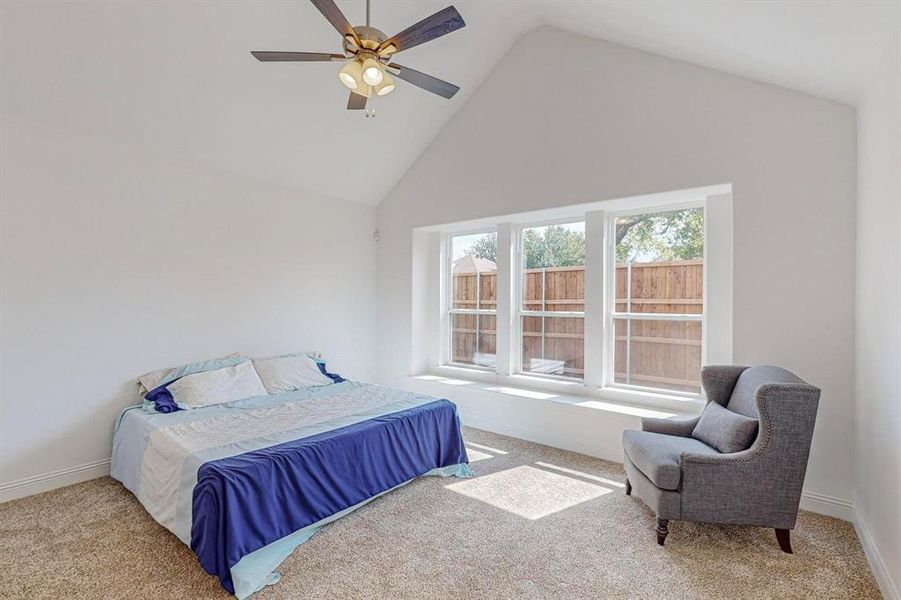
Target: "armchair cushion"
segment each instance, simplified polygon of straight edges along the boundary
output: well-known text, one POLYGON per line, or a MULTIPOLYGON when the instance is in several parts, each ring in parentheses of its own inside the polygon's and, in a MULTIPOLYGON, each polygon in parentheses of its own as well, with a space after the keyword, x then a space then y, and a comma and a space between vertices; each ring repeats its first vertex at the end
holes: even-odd
POLYGON ((692 437, 704 442, 723 453, 733 453, 747 449, 755 439, 758 428, 758 420, 731 411, 715 402, 709 402, 702 413, 698 422, 691 433, 692 437))
POLYGON ((705 454, 720 454, 717 450, 694 438, 668 435, 644 431, 626 430, 623 434, 624 451, 631 463, 659 488, 667 490, 678 490, 681 479, 681 457, 682 453, 705 454))

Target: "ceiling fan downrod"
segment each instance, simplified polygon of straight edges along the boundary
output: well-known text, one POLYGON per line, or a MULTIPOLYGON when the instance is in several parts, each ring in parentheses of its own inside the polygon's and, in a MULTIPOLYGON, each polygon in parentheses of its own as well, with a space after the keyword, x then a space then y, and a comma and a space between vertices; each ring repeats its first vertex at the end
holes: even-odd
MULTIPOLYGON (((366 106, 364 110, 364 114, 366 118, 375 118, 375 112, 373 102, 374 102, 373 95, 370 90, 370 92, 367 99, 366 106)), ((371 0, 366 0, 365 5, 365 18, 366 28, 370 27, 371 0)))

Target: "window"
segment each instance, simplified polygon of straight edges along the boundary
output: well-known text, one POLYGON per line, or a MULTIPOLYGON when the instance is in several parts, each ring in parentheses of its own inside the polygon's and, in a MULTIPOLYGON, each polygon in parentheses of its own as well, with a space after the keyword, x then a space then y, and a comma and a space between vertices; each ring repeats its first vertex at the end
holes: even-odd
MULTIPOLYGON (((729 364, 732 359, 732 195, 717 188, 715 193, 696 196, 680 195, 663 199, 640 197, 496 218, 492 228, 464 234, 432 230, 419 239, 433 257, 440 246, 446 267, 440 296, 443 310, 440 332, 441 344, 429 345, 436 334, 422 336, 430 350, 429 364, 448 365, 484 371, 473 378, 510 385, 544 387, 628 402, 634 399, 656 405, 695 400, 701 394, 700 375, 704 362, 729 364)), ((422 272, 431 287, 436 280, 425 269, 434 262, 422 262, 422 272)), ((473 224, 485 228, 484 220, 473 224)))
POLYGON ((608 321, 609 334, 613 336, 613 384, 657 388, 673 391, 699 393, 702 352, 702 332, 704 313, 704 208, 692 208, 674 211, 614 216, 613 230, 615 273, 611 274, 615 294, 608 321))
POLYGON ((448 290, 450 294, 448 302, 448 321, 450 328, 448 362, 494 369, 496 362, 497 282, 497 231, 484 233, 449 237, 448 254, 450 261, 448 290))
POLYGON ((519 370, 524 373, 559 376, 582 379, 584 375, 584 334, 585 222, 575 222, 522 228, 520 240, 521 259, 519 319, 519 370))

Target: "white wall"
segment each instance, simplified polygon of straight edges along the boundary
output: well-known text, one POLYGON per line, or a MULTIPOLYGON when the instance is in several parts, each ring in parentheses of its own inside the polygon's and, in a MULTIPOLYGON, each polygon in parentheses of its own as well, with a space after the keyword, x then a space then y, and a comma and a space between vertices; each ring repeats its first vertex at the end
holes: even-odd
MULTIPOLYGON (((806 490, 846 503, 853 497, 854 343, 853 321, 856 171, 856 114, 852 107, 549 28, 540 28, 519 41, 379 207, 379 376, 389 383, 403 383, 411 365, 412 229, 420 226, 712 184, 734 184, 734 360, 740 363, 773 363, 787 367, 823 389, 806 490)), ((543 419, 533 418, 517 426, 540 433, 543 419)), ((593 433, 587 419, 584 430, 571 433, 587 439, 593 433)))
MULTIPOLYGON (((899 32, 885 53, 885 61, 874 75, 873 84, 859 109, 859 195, 857 237, 857 285, 856 304, 857 494, 856 498, 857 524, 867 547, 867 536, 871 541, 868 553, 886 598, 901 598, 901 39, 899 32)), ((901 32, 901 19, 899 15, 897 31, 901 32)))
POLYGON ((122 407, 137 402, 133 379, 149 370, 238 351, 255 355, 321 349, 336 371, 368 380, 374 374, 375 209, 361 204, 335 200, 170 161, 31 122, 10 113, 2 113, 0 209, 0 304, 3 324, 0 345, 0 397, 1 483, 6 483, 109 458, 113 421, 122 407))

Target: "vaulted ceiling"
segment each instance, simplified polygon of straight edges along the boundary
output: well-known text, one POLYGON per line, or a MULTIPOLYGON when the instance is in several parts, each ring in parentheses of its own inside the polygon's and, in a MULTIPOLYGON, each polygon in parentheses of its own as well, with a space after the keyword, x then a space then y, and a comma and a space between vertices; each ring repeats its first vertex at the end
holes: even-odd
MULTIPOLYGON (((518 38, 543 23, 848 103, 858 102, 868 79, 868 65, 897 22, 898 2, 664 2, 533 0, 452 0, 468 24, 463 30, 404 53, 402 63, 464 87, 450 102, 401 82, 397 92, 379 102, 375 120, 344 109, 348 94, 336 79, 336 63, 261 64, 251 57, 249 50, 339 51, 339 36, 310 3, 302 0, 263 2, 4 2, 1 9, 2 111, 182 161, 188 161, 334 197, 378 204, 518 38)), ((372 24, 390 35, 449 4, 451 0, 373 0, 372 24)), ((337 0, 354 24, 364 22, 364 0, 337 0)), ((559 61, 580 61, 580 56, 559 56, 559 61)), ((510 102, 529 89, 511 91, 510 102)))

